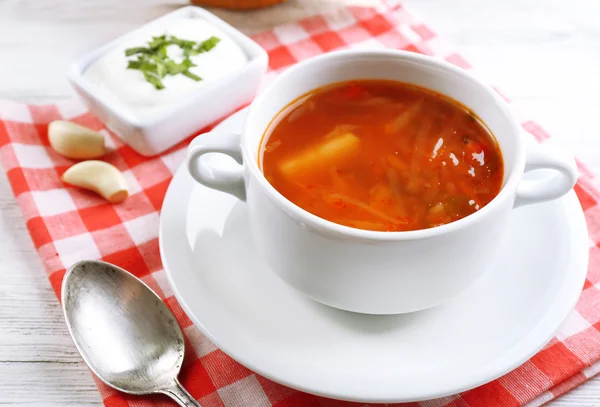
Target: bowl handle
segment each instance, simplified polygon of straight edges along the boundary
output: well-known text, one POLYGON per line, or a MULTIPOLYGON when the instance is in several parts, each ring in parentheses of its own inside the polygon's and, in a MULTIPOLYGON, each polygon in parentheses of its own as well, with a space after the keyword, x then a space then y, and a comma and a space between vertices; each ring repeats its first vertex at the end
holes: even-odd
POLYGON ((198 143, 189 146, 186 161, 187 167, 190 174, 197 182, 207 187, 224 192, 228 193, 245 202, 246 196, 244 179, 243 160, 240 143, 241 135, 233 133, 223 134, 211 132, 198 136, 198 143), (202 156, 208 153, 215 153, 227 155, 235 160, 238 164, 233 168, 225 170, 212 165, 203 160, 202 156))
POLYGON ((525 172, 543 169, 546 170, 552 170, 550 174, 539 179, 529 180, 522 180, 517 189, 514 207, 518 207, 529 204, 552 200, 556 199, 564 195, 572 189, 576 183, 578 172, 574 158, 566 154, 546 145, 542 145, 532 142, 527 142, 527 154, 525 168, 525 172))

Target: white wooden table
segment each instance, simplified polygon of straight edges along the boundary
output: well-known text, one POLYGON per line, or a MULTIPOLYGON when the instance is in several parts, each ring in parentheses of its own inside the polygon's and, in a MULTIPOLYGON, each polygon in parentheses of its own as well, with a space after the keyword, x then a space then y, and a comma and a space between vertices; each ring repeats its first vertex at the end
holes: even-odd
MULTIPOLYGON (((555 140, 587 163, 595 173, 600 175, 600 134, 598 124, 600 112, 600 3, 596 0, 514 0, 492 1, 466 0, 405 0, 406 4, 448 39, 484 74, 513 99, 514 107, 528 112, 554 136, 555 140)), ((0 170, 0 314, 0 405, 57 407, 62 406, 99 406, 101 401, 92 379, 70 340, 56 299, 32 244, 5 176, 0 170)), ((67 66, 74 58, 143 23, 184 4, 182 0, 0 0, 0 97, 28 101, 49 101, 71 95, 64 74, 67 66)), ((287 4, 262 11, 243 13, 216 11, 219 15, 246 32, 255 32, 326 9, 339 7, 343 3, 368 3, 373 0, 288 0, 287 4)), ((551 406, 600 406, 600 379, 596 378, 552 403, 551 406)))

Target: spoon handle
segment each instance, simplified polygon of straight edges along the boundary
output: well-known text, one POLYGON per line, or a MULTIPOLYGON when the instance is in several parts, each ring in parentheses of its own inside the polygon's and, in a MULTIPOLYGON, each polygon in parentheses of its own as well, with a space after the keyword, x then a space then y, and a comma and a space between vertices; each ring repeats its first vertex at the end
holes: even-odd
POLYGON ((161 392, 170 397, 182 407, 202 407, 185 389, 176 378, 170 387, 161 392))

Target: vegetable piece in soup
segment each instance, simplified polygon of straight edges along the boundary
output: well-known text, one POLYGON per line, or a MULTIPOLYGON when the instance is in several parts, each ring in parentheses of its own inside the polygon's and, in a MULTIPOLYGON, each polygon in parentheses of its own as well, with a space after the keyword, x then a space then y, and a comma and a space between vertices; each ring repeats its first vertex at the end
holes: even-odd
POLYGON ((349 132, 330 138, 326 138, 317 144, 281 163, 280 169, 282 174, 289 177, 300 177, 304 174, 326 170, 332 166, 342 164, 346 162, 355 155, 358 150, 360 141, 354 134, 349 132))
POLYGON ((503 161, 497 142, 484 125, 463 105, 445 96, 432 91, 399 82, 376 80, 360 80, 339 83, 313 91, 294 102, 280 112, 266 131, 261 148, 261 166, 266 178, 285 198, 314 215, 345 226, 374 231, 404 231, 424 229, 450 223, 478 211, 490 202, 500 191, 503 179, 503 161))

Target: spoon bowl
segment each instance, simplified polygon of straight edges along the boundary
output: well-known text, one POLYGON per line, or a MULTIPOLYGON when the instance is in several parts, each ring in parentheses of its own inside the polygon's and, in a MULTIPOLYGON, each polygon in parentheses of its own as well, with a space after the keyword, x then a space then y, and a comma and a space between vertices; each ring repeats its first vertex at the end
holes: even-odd
POLYGON ((103 382, 122 392, 139 395, 155 393, 165 393, 183 406, 199 406, 178 382, 177 377, 182 366, 185 350, 183 334, 173 314, 161 299, 142 281, 119 267, 100 261, 81 261, 70 267, 64 278, 62 286, 62 306, 69 331, 78 350, 89 367, 103 382))

